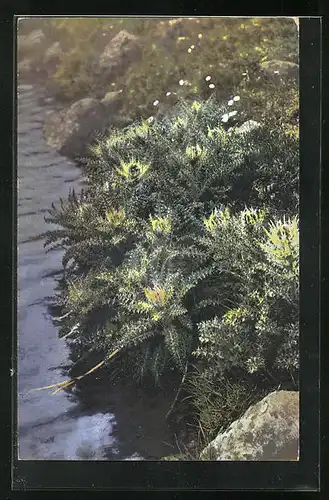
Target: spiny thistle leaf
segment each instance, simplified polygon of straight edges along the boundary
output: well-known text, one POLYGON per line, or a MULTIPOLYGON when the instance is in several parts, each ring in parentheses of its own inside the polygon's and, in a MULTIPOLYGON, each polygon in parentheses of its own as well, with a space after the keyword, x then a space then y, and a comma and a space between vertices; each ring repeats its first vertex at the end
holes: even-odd
POLYGON ((210 99, 203 102, 181 101, 166 114, 151 121, 139 121, 121 130, 112 129, 95 143, 90 157, 84 159, 87 187, 80 195, 74 192, 51 209, 47 221, 59 227, 46 234, 46 246, 60 245, 64 250, 63 261, 65 273, 57 304, 72 313, 60 321, 60 337, 79 342, 82 349, 111 353, 118 349, 125 351, 136 373, 152 373, 157 380, 168 367, 182 371, 193 358, 192 351, 219 376, 223 371, 238 367, 250 372, 271 366, 298 367, 298 221, 294 216, 298 208, 298 140, 267 119, 255 130, 240 134, 236 127, 245 120, 242 102, 236 114, 223 123, 223 117, 232 112, 228 105, 210 99))

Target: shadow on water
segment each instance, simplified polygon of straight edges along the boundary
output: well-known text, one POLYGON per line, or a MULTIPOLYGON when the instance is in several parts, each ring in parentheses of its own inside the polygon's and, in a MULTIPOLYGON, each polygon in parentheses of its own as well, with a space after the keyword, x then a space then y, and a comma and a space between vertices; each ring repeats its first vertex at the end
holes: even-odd
POLYGON ((174 443, 172 432, 166 420, 166 414, 175 395, 176 384, 169 384, 164 387, 148 387, 138 386, 132 381, 119 375, 112 376, 111 370, 103 369, 100 374, 87 377, 76 386, 71 393, 72 401, 78 401, 79 407, 79 413, 88 414, 96 412, 103 414, 115 414, 115 421, 112 432, 112 436, 119 445, 119 450, 107 449, 107 459, 122 459, 127 456, 136 455, 147 460, 155 460, 165 455, 170 455, 178 451, 174 443))
POLYGON ((44 142, 42 130, 45 117, 52 109, 51 104, 42 99, 42 91, 35 86, 19 84, 18 89, 18 148, 17 152, 18 168, 18 288, 17 292, 18 324, 18 448, 20 459, 47 460, 121 460, 156 459, 176 451, 165 417, 175 395, 175 387, 148 392, 125 381, 109 378, 105 370, 87 378, 71 391, 62 391, 54 395, 48 390, 29 392, 36 388, 63 381, 68 378, 66 370, 70 365, 70 350, 65 341, 58 338, 58 331, 47 312, 46 298, 53 295, 55 288, 55 277, 61 273, 61 251, 45 252, 40 234, 51 228, 44 221, 44 214, 52 202, 57 203, 60 197, 66 198, 70 188, 82 186, 81 172, 74 164, 48 148, 44 142))

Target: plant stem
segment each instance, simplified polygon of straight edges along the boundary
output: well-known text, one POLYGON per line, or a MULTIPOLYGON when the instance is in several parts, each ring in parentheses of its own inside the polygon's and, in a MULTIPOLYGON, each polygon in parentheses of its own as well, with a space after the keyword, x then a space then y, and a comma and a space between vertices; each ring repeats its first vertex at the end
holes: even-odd
POLYGON ((188 363, 186 363, 184 373, 180 384, 174 400, 169 410, 166 415, 166 420, 171 414, 176 404, 180 393, 186 377, 188 365, 188 363))

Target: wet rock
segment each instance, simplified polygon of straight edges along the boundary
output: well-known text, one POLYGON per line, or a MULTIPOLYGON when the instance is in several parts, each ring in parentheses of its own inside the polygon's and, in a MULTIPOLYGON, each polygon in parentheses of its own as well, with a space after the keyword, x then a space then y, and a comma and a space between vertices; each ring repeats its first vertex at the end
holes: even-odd
POLYGON ((279 78, 281 77, 286 78, 297 79, 299 74, 299 65, 295 63, 289 61, 273 60, 269 60, 271 61, 266 61, 261 64, 261 68, 263 72, 267 77, 274 78, 279 78))
POLYGON ((99 58, 98 65, 100 73, 107 78, 112 78, 123 74, 131 63, 136 61, 141 55, 141 48, 140 38, 131 34, 124 30, 122 30, 107 44, 103 52, 99 58))
POLYGON ((299 393, 295 391, 275 391, 256 404, 250 407, 241 418, 232 423, 226 431, 218 435, 203 451, 200 456, 200 460, 235 460, 264 461, 283 460, 287 461, 298 460, 299 454, 299 393))
POLYGON ((95 99, 90 98, 86 98, 78 101, 68 108, 63 110, 52 113, 46 120, 44 127, 44 135, 47 145, 55 149, 61 154, 73 159, 85 153, 88 145, 94 140, 98 133, 104 132, 114 119, 109 107, 104 105, 103 103, 95 99))

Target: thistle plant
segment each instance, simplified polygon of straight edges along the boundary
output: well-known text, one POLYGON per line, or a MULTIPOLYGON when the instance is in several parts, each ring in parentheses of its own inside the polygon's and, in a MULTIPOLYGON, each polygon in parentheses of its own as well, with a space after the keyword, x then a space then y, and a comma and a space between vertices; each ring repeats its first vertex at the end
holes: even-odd
POLYGON ((199 346, 195 352, 196 356, 203 358, 223 374, 236 366, 250 373, 274 367, 278 369, 298 370, 298 308, 299 266, 298 220, 296 216, 291 220, 266 220, 265 210, 251 210, 247 209, 234 216, 230 216, 228 211, 219 213, 216 217, 211 216, 212 223, 209 229, 209 219, 206 220, 208 236, 203 240, 217 262, 220 262, 228 283, 230 274, 236 279, 231 281, 226 292, 233 304, 223 315, 199 323, 199 346))
POLYGON ((52 209, 47 220, 60 227, 47 233, 46 246, 61 245, 64 249, 63 264, 65 271, 56 301, 62 309, 59 333, 72 343, 79 343, 85 351, 96 350, 106 361, 116 353, 128 356, 140 377, 150 373, 158 381, 167 370, 172 368, 183 373, 190 362, 209 363, 218 376, 238 366, 250 374, 274 366, 283 370, 298 367, 298 220, 294 218, 298 207, 298 140, 267 121, 256 129, 241 133, 236 129, 244 120, 243 104, 235 116, 222 121, 232 108, 210 99, 204 102, 181 101, 171 112, 148 122, 142 120, 122 130, 112 130, 91 147, 90 156, 82 161, 87 187, 79 196, 72 192, 67 201, 52 209))

